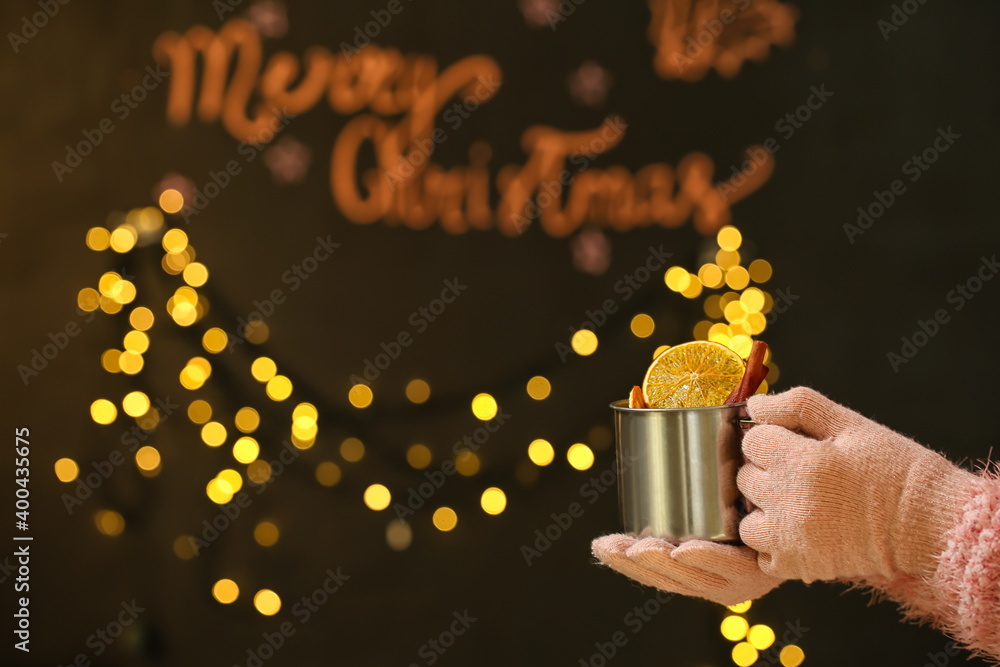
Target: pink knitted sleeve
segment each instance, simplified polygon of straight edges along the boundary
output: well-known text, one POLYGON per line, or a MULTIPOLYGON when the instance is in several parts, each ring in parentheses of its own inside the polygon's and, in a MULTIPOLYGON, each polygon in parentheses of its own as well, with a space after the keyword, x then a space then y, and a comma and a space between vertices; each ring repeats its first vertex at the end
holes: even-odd
POLYGON ((1000 478, 989 473, 975 483, 981 488, 964 507, 960 522, 945 535, 947 547, 938 559, 938 565, 932 577, 925 579, 903 574, 892 579, 870 578, 855 583, 862 587, 869 587, 900 604, 905 617, 910 620, 929 623, 945 632, 974 653, 1000 661, 1000 478))

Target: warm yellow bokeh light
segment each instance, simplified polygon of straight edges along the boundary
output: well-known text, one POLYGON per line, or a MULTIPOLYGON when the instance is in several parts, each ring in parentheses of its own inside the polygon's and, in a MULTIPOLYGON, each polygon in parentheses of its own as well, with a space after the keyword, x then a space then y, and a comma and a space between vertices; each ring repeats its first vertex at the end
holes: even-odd
POLYGON ((727 640, 735 642, 741 641, 746 637, 749 626, 748 622, 741 616, 731 615, 724 618, 720 627, 721 633, 727 640))
POLYGON ((257 484, 264 484, 272 477, 272 466, 266 461, 258 458, 247 466, 247 476, 249 480, 257 484))
POLYGON ((471 406, 472 411, 476 418, 485 421, 492 419, 497 415, 498 407, 496 400, 489 393, 481 393, 476 395, 472 401, 471 406))
POLYGON ((715 255, 716 263, 722 269, 727 271, 739 265, 742 257, 738 251, 729 251, 721 249, 715 255))
POLYGON ((675 266, 668 269, 664 276, 664 281, 668 288, 676 292, 681 292, 689 287, 691 282, 691 274, 685 269, 679 266, 675 266))
POLYGON ((747 635, 747 641, 755 648, 760 651, 768 649, 775 642, 775 634, 772 628, 763 624, 758 624, 749 628, 747 635))
POLYGON ((260 451, 259 445, 255 439, 247 436, 242 436, 234 443, 232 451, 234 459, 240 463, 247 464, 251 463, 258 458, 260 451))
POLYGON ((632 333, 639 338, 647 338, 654 332, 655 326, 653 319, 649 315, 640 313, 634 316, 631 321, 630 326, 632 333))
POLYGON ((272 546, 278 541, 280 534, 278 527, 273 523, 269 521, 262 521, 256 525, 254 532, 254 539, 259 545, 267 547, 272 546))
POLYGON ((688 287, 681 291, 682 295, 687 298, 692 299, 696 298, 702 294, 703 286, 696 276, 692 274, 688 287))
POLYGON ((54 465, 55 473, 59 481, 66 483, 73 482, 77 477, 79 473, 79 469, 78 465, 73 459, 64 457, 57 460, 54 465))
POLYGON ((750 277, 755 283, 763 283, 769 280, 772 275, 772 268, 769 262, 763 259, 756 259, 750 263, 748 268, 750 277))
POLYGON ((113 423, 117 417, 117 409, 114 403, 106 399, 97 399, 91 405, 90 410, 92 418, 96 423, 105 425, 113 423))
POLYGON ((748 600, 737 604, 726 607, 731 611, 737 614, 742 614, 749 610, 752 605, 752 601, 748 600))
POLYGON ((262 383, 267 382, 274 377, 277 371, 276 365, 274 361, 267 357, 259 357, 252 362, 251 367, 251 373, 255 380, 262 383))
POLYGON ((189 404, 187 411, 188 416, 191 421, 196 424, 204 424, 210 420, 212 415, 212 410, 211 406, 207 401, 200 399, 196 399, 189 404))
POLYGON ((273 616, 280 610, 281 604, 280 598, 274 591, 267 589, 261 589, 254 595, 254 605, 258 612, 266 616, 273 616))
POLYGON ((340 468, 336 463, 328 461, 323 461, 316 467, 315 476, 318 482, 322 485, 328 487, 335 486, 340 480, 342 474, 340 468))
POLYGON ((123 398, 122 404, 124 412, 131 417, 139 417, 145 414, 150 409, 150 401, 146 394, 140 391, 132 391, 123 398))
POLYGON ((115 350, 106 350, 101 353, 101 368, 110 373, 120 373, 123 371, 120 363, 122 354, 121 350, 115 350))
POLYGON ((705 287, 712 288, 718 288, 723 284, 724 278, 723 272, 719 266, 713 263, 706 263, 699 268, 698 275, 698 279, 705 287))
POLYGON ((252 433, 258 428, 260 421, 259 413, 253 407, 242 407, 237 412, 234 419, 234 423, 237 429, 243 433, 252 433))
POLYGON ((221 423, 217 421, 210 421, 203 426, 201 430, 201 438, 206 445, 213 447, 221 446, 225 442, 227 435, 226 427, 221 423))
POLYGON ((592 451, 586 444, 580 443, 576 443, 570 447, 567 453, 567 459, 571 466, 576 469, 581 471, 589 469, 594 464, 594 455, 592 451))
POLYGON ((197 555, 193 541, 193 537, 186 535, 176 537, 172 545, 173 550, 176 556, 183 560, 190 560, 197 555))
POLYGON ((184 199, 182 194, 177 190, 172 188, 168 188, 161 193, 158 199, 159 205, 164 212, 171 214, 179 212, 184 207, 184 199))
POLYGON ((239 589, 236 583, 230 579, 220 579, 212 586, 212 594, 215 600, 223 604, 229 604, 235 601, 239 595, 239 589))
POLYGON ((290 379, 283 375, 276 375, 267 381, 265 390, 268 397, 275 401, 281 401, 285 400, 291 395, 293 387, 290 379))
POLYGON ((184 231, 176 228, 165 231, 162 241, 162 246, 167 253, 182 253, 188 245, 188 237, 184 231))
POLYGON ((222 352, 226 347, 228 343, 228 336, 225 331, 218 327, 214 327, 207 330, 202 337, 202 346, 207 352, 215 354, 222 352))
POLYGON ((746 642, 741 642, 732 649, 731 657, 734 663, 740 667, 749 667, 757 662, 759 655, 757 650, 753 646, 746 642))
POLYGON ((243 484, 243 480, 241 474, 235 470, 231 469, 227 469, 220 471, 216 478, 221 484, 223 489, 228 489, 231 493, 235 493, 239 492, 243 484))
POLYGON ((367 385, 361 384, 357 384, 352 386, 348 393, 348 398, 351 404, 357 408, 367 408, 373 402, 373 395, 372 391, 367 385))
POLYGON ((553 446, 546 439, 536 439, 529 444, 528 451, 528 455, 531 461, 539 466, 548 466, 554 459, 555 454, 553 446))
POLYGON ((483 492, 481 496, 481 506, 486 513, 492 515, 497 515, 503 512, 506 507, 507 501, 506 496, 502 490, 496 487, 490 487, 483 492))
POLYGON ((779 657, 780 662, 783 667, 799 667, 803 662, 805 658, 804 651, 799 647, 795 645, 786 645, 780 650, 779 657))
POLYGON ((433 525, 439 530, 443 532, 447 532, 453 530, 457 524, 457 514, 449 507, 443 506, 434 511, 432 518, 433 525))
POLYGON ((135 299, 137 291, 135 285, 131 281, 125 280, 119 280, 112 287, 109 296, 118 304, 126 304, 130 303, 135 299))
POLYGON ((80 290, 77 299, 77 304, 80 309, 86 312, 92 312, 98 309, 100 305, 100 295, 97 290, 90 287, 87 287, 80 290))
POLYGON ((364 443, 356 437, 350 437, 342 441, 339 450, 341 455, 346 461, 353 462, 357 462, 363 458, 365 451, 364 443))
POLYGON ((717 243, 722 250, 731 251, 735 251, 740 247, 742 240, 742 236, 739 230, 735 226, 727 225, 720 229, 717 235, 717 243))
POLYGON ((161 462, 161 456, 158 450, 151 446, 144 446, 137 451, 135 455, 136 464, 141 470, 148 471, 152 471, 157 469, 161 462))
POLYGON ((185 266, 182 272, 182 277, 185 283, 193 287, 201 287, 208 281, 208 270, 206 266, 200 262, 191 262, 185 266))
POLYGON ((545 400, 551 393, 551 384, 548 379, 543 376, 535 376, 528 380, 526 389, 530 397, 536 400, 545 400))
POLYGON ((132 249, 135 245, 138 237, 137 231, 130 225, 124 224, 119 226, 111 232, 109 243, 112 250, 119 253, 125 253, 132 249))
POLYGON ((598 346, 598 339, 595 333, 587 329, 581 329, 574 333, 571 339, 571 347, 579 356, 588 356, 594 353, 598 346))
POLYGON ((110 244, 110 233, 106 228, 100 227, 94 227, 89 229, 86 235, 86 244, 88 248, 97 251, 102 251, 107 249, 110 244))
POLYGON ((735 266, 727 271, 726 276, 726 283, 732 290, 741 290, 747 287, 749 283, 749 274, 745 268, 741 266, 735 266))
POLYGON ((96 526, 99 532, 108 536, 116 536, 122 533, 125 527, 125 521, 121 514, 115 511, 107 510, 101 510, 96 513, 94 518, 96 526))
POLYGON ((365 490, 363 498, 365 503, 370 509, 378 511, 386 509, 391 502, 391 493, 383 484, 372 484, 365 490))
POLYGON ((422 444, 413 444, 407 450, 406 455, 406 459, 409 465, 416 469, 422 469, 427 467, 431 462, 432 458, 432 454, 429 448, 422 444))
POLYGON ((670 345, 659 345, 654 351, 652 357, 654 360, 660 356, 660 355, 671 347, 670 345))
POLYGON ((753 340, 748 336, 744 334, 737 334, 731 338, 728 346, 735 352, 740 355, 743 359, 747 359, 752 348, 753 340))
POLYGON ((186 301, 175 302, 173 308, 169 313, 178 326, 190 326, 197 320, 197 310, 195 306, 186 301))
POLYGON ((148 307, 141 306, 133 309, 129 316, 129 321, 132 327, 139 331, 147 331, 152 327, 155 318, 152 311, 148 307))
POLYGON ((470 477, 478 473, 480 469, 481 465, 479 457, 474 453, 470 451, 463 451, 455 456, 454 462, 457 472, 463 476, 470 477))
POLYGON ((416 404, 421 404, 425 402, 429 399, 431 391, 429 384, 425 381, 421 379, 414 379, 409 382, 406 387, 405 392, 407 399, 416 404))

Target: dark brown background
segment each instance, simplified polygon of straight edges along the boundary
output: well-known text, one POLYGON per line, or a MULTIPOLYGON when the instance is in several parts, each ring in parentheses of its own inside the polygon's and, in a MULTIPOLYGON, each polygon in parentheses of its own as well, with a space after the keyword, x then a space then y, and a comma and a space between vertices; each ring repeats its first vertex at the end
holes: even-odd
MULTIPOLYGON (((659 243, 690 268, 704 243, 689 227, 612 233, 612 267, 600 278, 574 271, 567 240, 550 239, 534 229, 514 241, 493 232, 452 235, 348 224, 332 203, 328 185, 328 152, 346 120, 319 106, 287 130, 314 151, 307 181, 278 187, 258 159, 187 228, 211 274, 212 322, 226 327, 280 283, 281 273, 311 250, 316 236, 330 234, 342 247, 273 317, 266 350, 296 382, 296 398, 321 406, 320 440, 199 559, 181 562, 171 551, 172 540, 218 512, 202 491, 225 453, 205 448, 184 416, 168 419, 152 438, 164 457, 164 473, 149 481, 126 464, 75 515, 66 515, 51 464, 63 455, 86 467, 117 449, 122 423, 102 428, 90 422, 86 407, 97 396, 122 396, 132 383, 99 370, 98 355, 123 334, 121 318, 98 317, 26 388, 15 367, 73 318, 76 292, 122 261, 84 248, 84 232, 112 211, 151 204, 150 188, 171 170, 201 183, 234 156, 236 142, 217 124, 169 128, 164 119, 166 86, 155 90, 78 169, 58 184, 49 165, 103 117, 129 77, 153 63, 150 46, 160 32, 221 24, 209 1, 156 3, 72 2, 17 54, 0 47, 2 214, 4 428, 32 428, 32 653, 16 664, 67 664, 128 599, 146 607, 133 631, 115 643, 98 664, 245 664, 246 652, 289 616, 294 601, 321 585, 326 568, 340 568, 352 578, 267 664, 426 664, 417 650, 464 609, 478 619, 437 664, 577 664, 624 626, 623 617, 652 593, 591 564, 589 541, 617 527, 615 493, 607 492, 530 568, 518 550, 574 500, 590 474, 570 470, 561 454, 597 424, 610 424, 608 405, 638 379, 656 345, 687 340, 700 308, 652 281, 601 329, 597 355, 561 364, 553 348, 659 243), (414 517, 414 545, 398 554, 384 544, 387 513, 371 513, 360 501, 366 484, 380 480, 398 494, 421 479, 402 460, 407 444, 424 440, 439 459, 453 442, 478 427, 467 403, 479 391, 492 392, 512 419, 484 446, 480 475, 449 481, 433 500, 460 513, 456 531, 436 532, 427 507, 414 517), (358 414, 346 404, 347 379, 455 275, 470 289, 375 382, 376 407, 358 414), (332 490, 316 485, 311 470, 348 434, 364 438, 369 454, 332 490), (550 438, 561 456, 530 489, 518 486, 512 472, 535 437, 550 438), (123 513, 128 527, 117 539, 97 534, 91 514, 103 506, 123 513), (278 590, 286 605, 278 617, 262 618, 249 603, 260 586, 278 590), (494 483, 508 491, 508 511, 489 518, 478 508, 479 492, 494 483), (241 581, 242 598, 228 608, 211 600, 210 584, 224 575, 241 581), (405 404, 403 386, 417 375, 430 380, 435 398, 419 409, 405 404), (282 539, 269 550, 254 545, 251 526, 264 517, 280 523, 282 539), (523 382, 537 371, 551 378, 554 394, 541 403, 526 398, 523 382), (627 331, 636 311, 654 315, 657 334, 641 342, 627 331)), ((961 460, 985 458, 995 441, 997 284, 989 284, 897 375, 885 359, 980 263, 1000 249, 996 225, 997 5, 989 2, 927 3, 886 43, 875 24, 891 13, 891 3, 799 2, 798 42, 725 82, 713 73, 698 83, 665 82, 653 74, 646 5, 588 0, 557 31, 527 29, 514 1, 483 3, 418 0, 380 35, 378 43, 435 56, 443 66, 472 53, 490 54, 503 68, 505 84, 434 156, 441 164, 464 164, 469 143, 484 138, 494 146, 494 165, 524 162, 518 144, 523 128, 539 122, 570 130, 594 127, 609 112, 622 113, 631 124, 623 144, 594 164, 639 167, 703 149, 725 170, 747 146, 776 135, 774 123, 822 83, 835 95, 779 152, 772 181, 733 210, 746 240, 776 268, 771 285, 800 297, 764 334, 783 372, 777 390, 805 383, 961 460), (945 125, 962 139, 852 246, 841 228, 945 125), (564 76, 590 58, 611 69, 615 79, 607 103, 593 110, 572 103, 564 76)), ((948 641, 933 631, 899 623, 896 609, 832 585, 788 583, 753 608, 752 622, 804 624, 807 664, 922 665, 948 641)), ((678 597, 614 658, 620 665, 730 665, 717 605, 678 597)), ((195 337, 163 322, 167 286, 155 251, 128 256, 140 290, 160 318, 141 383, 151 395, 191 400, 175 379, 181 363, 198 348, 195 337)), ((334 50, 380 3, 290 2, 288 37, 266 43, 266 54, 322 44, 334 50)), ((240 354, 220 359, 206 395, 220 405, 267 404, 240 354)), ((37 5, 21 0, 3 5, 0 28, 13 31, 37 5)), ((264 412, 272 452, 288 415, 264 412)), ((599 451, 594 473, 610 467, 614 453, 599 451)), ((10 480, 11 455, 2 455, 3 478, 10 480)))

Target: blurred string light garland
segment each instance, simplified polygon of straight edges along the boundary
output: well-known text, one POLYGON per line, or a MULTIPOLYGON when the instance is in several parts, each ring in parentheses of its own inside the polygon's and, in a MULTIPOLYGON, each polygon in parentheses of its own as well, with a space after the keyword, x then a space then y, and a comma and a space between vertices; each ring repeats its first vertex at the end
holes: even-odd
MULTIPOLYGON (((771 266, 765 259, 755 259, 744 268, 740 251, 742 236, 734 225, 723 227, 695 273, 676 265, 664 272, 665 286, 691 300, 706 294, 702 305, 706 318, 694 325, 693 338, 723 343, 746 359, 754 336, 764 332, 773 302, 771 294, 749 283, 763 284, 771 278, 771 266)), ((178 327, 188 329, 209 313, 209 269, 197 256, 184 230, 165 227, 163 213, 178 213, 185 204, 180 191, 167 188, 159 196, 159 206, 131 210, 121 220, 112 218, 113 228, 95 227, 87 231, 86 245, 94 251, 111 250, 121 255, 159 240, 164 252, 160 261, 163 271, 184 281, 166 301, 166 313, 178 327)), ((215 504, 226 505, 242 489, 244 474, 251 484, 267 484, 274 474, 254 434, 261 425, 260 412, 247 404, 237 409, 232 417, 233 434, 208 401, 197 397, 186 406, 187 418, 200 429, 200 440, 210 448, 231 447, 232 458, 246 469, 224 468, 206 484, 206 495, 215 504)), ((121 349, 110 348, 101 354, 101 366, 108 372, 135 376, 141 374, 150 345, 149 331, 158 317, 149 305, 134 306, 138 293, 135 283, 115 271, 102 274, 96 288, 84 287, 77 295, 78 306, 89 313, 98 310, 114 315, 129 307, 129 330, 123 335, 121 349)), ((742 616, 751 603, 731 607, 721 626, 722 635, 736 643, 731 654, 736 665, 751 666, 774 642, 774 632, 766 625, 750 626, 742 616)), ((295 387, 270 356, 255 356, 248 370, 275 406, 290 398, 295 387)), ((320 412, 311 402, 298 402, 291 412, 286 441, 299 450, 310 449, 316 442, 320 412)), ((121 411, 146 432, 153 432, 164 417, 145 391, 131 390, 120 401, 121 411)), ((581 472, 595 464, 594 450, 611 446, 611 432, 604 426, 594 426, 587 437, 589 444, 578 442, 566 448, 567 464, 581 472)), ((552 464, 557 450, 546 439, 535 439, 527 446, 526 457, 516 468, 516 478, 525 487, 537 479, 539 468, 552 464)), ((177 375, 182 388, 193 392, 202 388, 213 375, 213 365, 207 356, 191 356, 177 375)), ((142 475, 153 478, 162 470, 162 456, 154 446, 146 445, 135 451, 135 464, 142 475)), ((393 519, 387 525, 385 538, 392 550, 406 550, 412 541, 412 528, 405 520, 393 519)), ((392 492, 382 483, 371 483, 363 491, 363 502, 372 511, 383 511, 392 505, 392 492)), ((125 521, 120 513, 102 508, 93 516, 98 531, 111 537, 124 532, 125 521)), ((229 334, 216 326, 202 332, 199 343, 208 355, 218 355, 229 346, 229 334)), ((584 358, 596 352, 599 342, 596 332, 585 328, 573 332, 569 343, 576 354, 584 358)), ((480 506, 487 515, 502 514, 508 501, 503 489, 493 485, 481 492, 480 506)), ((477 419, 487 422, 495 418, 500 408, 494 396, 482 392, 471 399, 471 411, 477 419)), ((108 426, 118 419, 118 403, 99 397, 89 407, 95 423, 108 426)), ((337 485, 343 476, 340 464, 324 459, 313 468, 316 481, 327 488, 337 485)), ((252 600, 259 613, 271 616, 280 610, 281 598, 271 589, 259 589, 252 600)), ((405 450, 408 469, 421 470, 429 466, 434 456, 426 445, 417 443, 405 450)), ((235 581, 223 577, 214 584, 211 595, 221 604, 233 604, 241 594, 235 581)), ((338 452, 347 463, 359 462, 367 453, 362 440, 353 436, 343 439, 338 452)), ((458 515, 452 507, 440 506, 430 518, 435 529, 446 533, 457 527, 458 515)), ((254 528, 254 540, 263 547, 273 546, 279 540, 280 529, 270 521, 260 521, 254 528)), ((369 385, 357 384, 349 389, 347 399, 356 410, 370 407, 375 397, 369 385)), ((419 377, 408 382, 404 394, 413 405, 428 402, 432 388, 419 377)), ((553 387, 544 375, 534 375, 525 384, 526 393, 536 401, 547 399, 553 387)), ((642 340, 655 332, 655 320, 647 313, 637 313, 630 321, 631 334, 642 340)), ((454 467, 461 476, 472 477, 480 470, 477 454, 467 450, 455 457, 454 467)), ((260 347, 269 337, 268 325, 263 320, 248 323, 244 334, 247 341, 260 347)), ((79 477, 78 463, 63 457, 54 464, 57 478, 68 483, 79 477)), ((777 656, 784 667, 797 667, 805 658, 800 648, 788 643, 777 656)), ((188 560, 198 552, 191 536, 179 536, 174 543, 175 555, 188 560)), ((759 391, 764 392, 779 376, 769 351, 767 361, 771 371, 759 391)), ((340 413, 335 418, 359 428, 363 422, 340 413)), ((656 347, 654 358, 669 346, 656 347)))

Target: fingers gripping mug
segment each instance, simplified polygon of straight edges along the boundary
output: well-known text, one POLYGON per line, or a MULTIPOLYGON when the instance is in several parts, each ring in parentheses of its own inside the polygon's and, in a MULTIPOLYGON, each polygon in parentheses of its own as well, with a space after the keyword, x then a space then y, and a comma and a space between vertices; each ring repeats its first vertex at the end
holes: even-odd
POLYGON ((736 484, 736 473, 744 461, 741 448, 743 433, 754 423, 748 418, 745 403, 702 407, 666 409, 634 409, 628 407, 628 401, 612 402, 615 428, 619 503, 624 530, 635 535, 660 537, 675 542, 698 539, 726 542, 739 542, 738 522, 747 512, 736 484))

